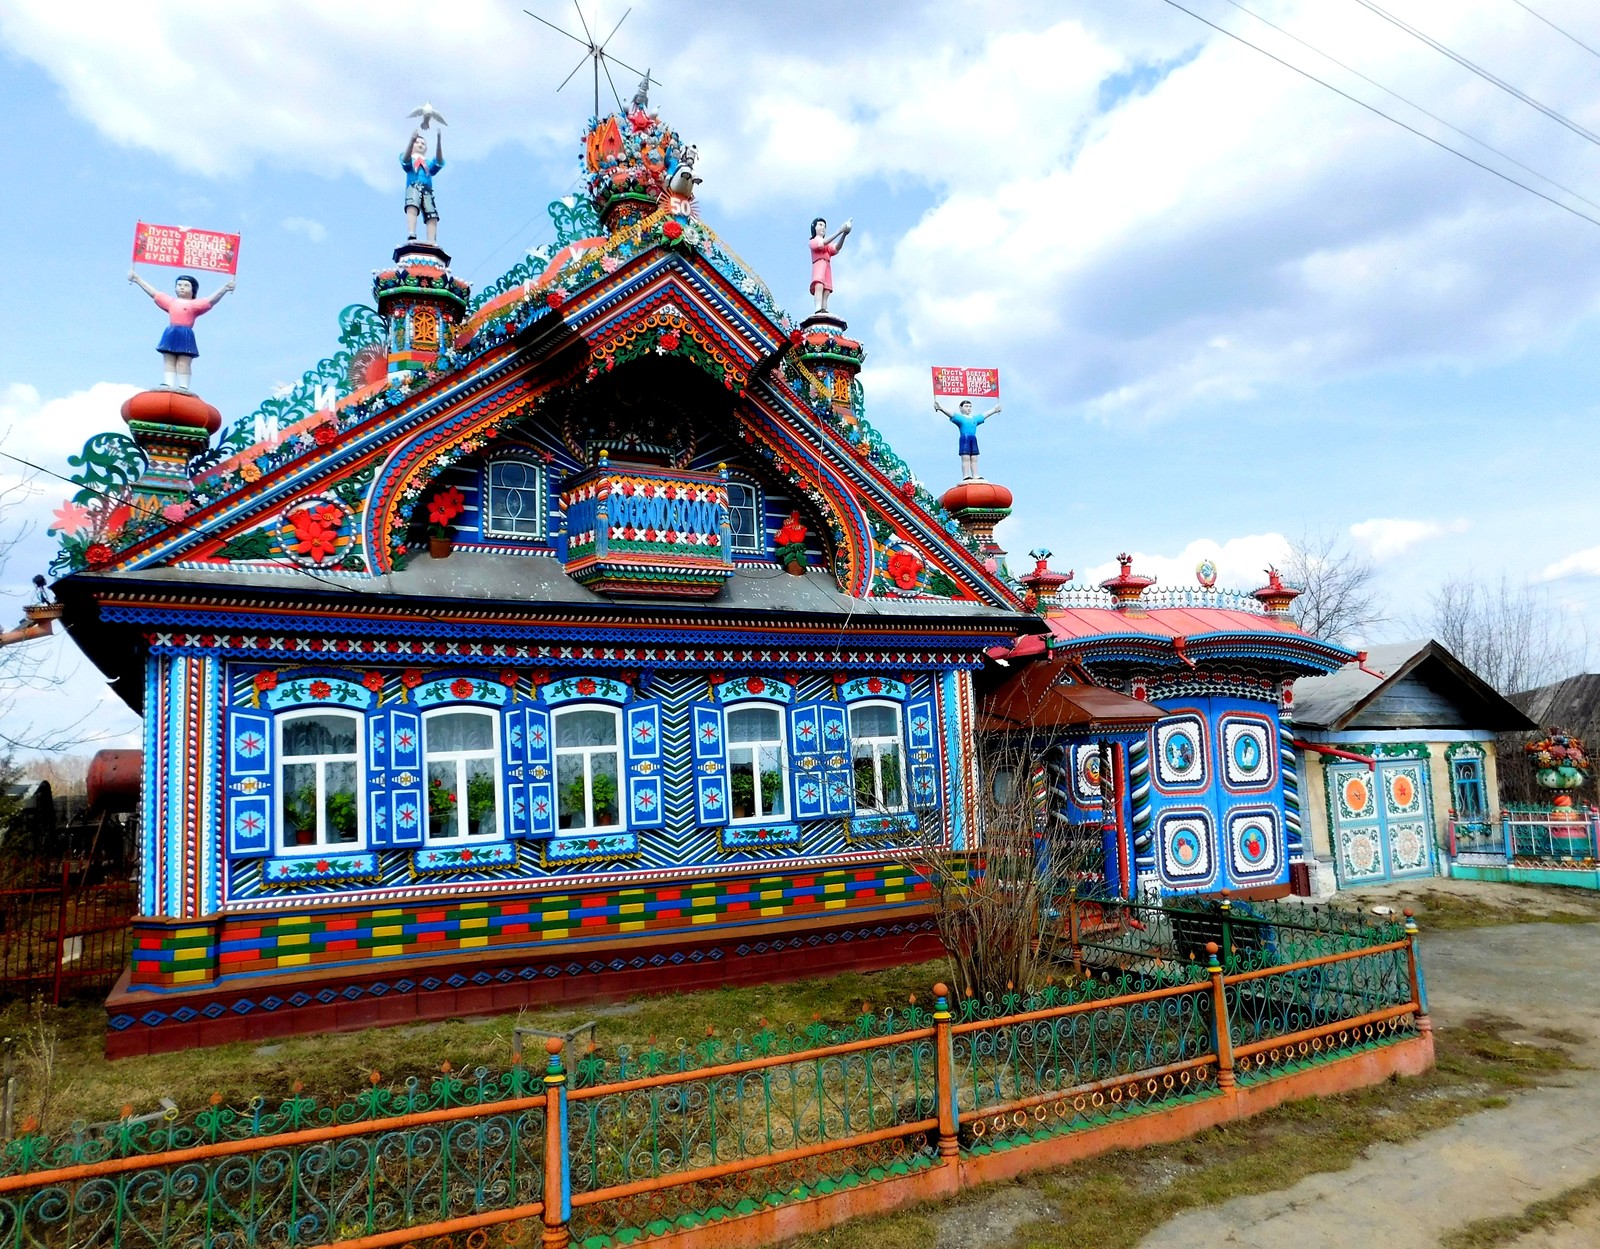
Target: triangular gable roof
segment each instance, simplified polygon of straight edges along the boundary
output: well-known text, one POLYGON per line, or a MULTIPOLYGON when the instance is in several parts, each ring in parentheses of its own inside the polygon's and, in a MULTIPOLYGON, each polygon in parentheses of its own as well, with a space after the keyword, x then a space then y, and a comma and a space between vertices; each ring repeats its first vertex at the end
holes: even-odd
MULTIPOLYGON (((1435 640, 1425 639, 1370 647, 1361 657, 1327 676, 1301 678, 1294 683, 1291 719, 1297 728, 1341 731, 1350 728, 1387 695, 1410 681, 1419 681, 1447 700, 1467 727, 1496 732, 1525 730, 1534 727, 1531 720, 1435 640)), ((1428 721, 1440 717, 1421 710, 1413 714, 1395 714, 1393 728, 1428 727, 1428 721)), ((1391 726, 1366 724, 1374 729, 1391 726)))
MULTIPOLYGON (((696 361, 742 398, 737 411, 746 443, 822 508, 835 528, 841 587, 858 598, 871 594, 874 570, 882 572, 884 535, 916 551, 956 587, 955 597, 1011 611, 1020 605, 1014 593, 863 419, 847 439, 825 396, 812 395, 802 370, 787 368, 791 329, 766 290, 701 221, 658 213, 649 229, 626 227, 603 248, 587 246, 545 265, 539 277, 499 283, 440 368, 412 388, 368 383, 345 395, 333 420, 303 419, 290 442, 275 449, 248 445, 235 429, 185 514, 135 518, 123 532, 126 543, 100 571, 132 571, 170 565, 227 568, 226 544, 264 525, 280 524, 286 508, 310 497, 337 497, 362 518, 349 575, 378 575, 391 571, 405 525, 431 479, 461 456, 480 449, 558 388, 584 384, 585 372, 643 324, 668 318, 696 348, 696 361)), ((370 322, 348 310, 366 338, 344 358, 371 347, 370 322)), ((81 541, 72 567, 83 567, 81 541)))

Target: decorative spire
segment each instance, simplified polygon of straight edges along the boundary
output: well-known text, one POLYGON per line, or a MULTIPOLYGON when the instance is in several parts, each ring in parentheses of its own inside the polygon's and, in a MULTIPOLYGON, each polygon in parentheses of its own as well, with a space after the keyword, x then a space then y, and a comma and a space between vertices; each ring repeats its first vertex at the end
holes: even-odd
POLYGON ((1037 610, 1043 615, 1057 606, 1057 597, 1061 587, 1071 581, 1074 572, 1059 573, 1051 569, 1048 562, 1053 552, 1044 548, 1036 548, 1029 553, 1036 563, 1032 571, 1018 580, 1032 596, 1037 610))
POLYGON ((1303 591, 1285 584, 1276 568, 1270 567, 1266 570, 1268 578, 1268 584, 1253 591, 1252 595, 1262 606, 1268 615, 1278 617, 1286 615, 1292 603, 1303 591))
POLYGON ((1126 553, 1117 555, 1119 574, 1102 582, 1100 586, 1113 595, 1118 610, 1127 610, 1136 607, 1144 589, 1156 582, 1156 578, 1132 573, 1132 556, 1126 553))

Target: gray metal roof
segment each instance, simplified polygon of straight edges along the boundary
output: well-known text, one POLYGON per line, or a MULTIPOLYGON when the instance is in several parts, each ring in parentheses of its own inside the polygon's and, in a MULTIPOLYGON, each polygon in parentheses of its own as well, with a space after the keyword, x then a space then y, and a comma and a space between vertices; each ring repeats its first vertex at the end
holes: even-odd
POLYGON ((74 576, 71 580, 171 587, 214 592, 265 591, 273 597, 300 596, 335 606, 343 595, 355 599, 400 598, 449 602, 458 608, 465 603, 585 607, 610 614, 633 607, 701 614, 762 614, 957 622, 996 626, 1014 634, 1043 631, 1044 625, 1035 615, 1003 610, 980 603, 940 599, 884 598, 859 599, 840 592, 830 574, 817 570, 798 577, 773 567, 742 565, 715 596, 707 599, 611 597, 588 589, 567 576, 562 563, 551 555, 518 556, 458 550, 442 561, 419 553, 402 570, 380 577, 349 577, 297 569, 263 570, 167 567, 74 576))
MULTIPOLYGON (((1359 715, 1365 727, 1383 727, 1372 722, 1394 713, 1395 691, 1414 673, 1444 690, 1435 698, 1443 698, 1478 729, 1505 731, 1528 727, 1525 715, 1433 639, 1421 639, 1371 646, 1362 657, 1325 676, 1301 677, 1294 682, 1290 723, 1298 729, 1346 729, 1359 715)), ((1393 727, 1423 727, 1442 721, 1416 716, 1395 717, 1393 727)))

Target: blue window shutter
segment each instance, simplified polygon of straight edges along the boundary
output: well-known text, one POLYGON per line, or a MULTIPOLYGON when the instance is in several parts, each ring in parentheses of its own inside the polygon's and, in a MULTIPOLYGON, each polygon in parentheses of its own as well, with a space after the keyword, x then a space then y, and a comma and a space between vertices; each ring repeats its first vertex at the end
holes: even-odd
POLYGON ((388 713, 380 711, 367 717, 364 725, 368 755, 368 764, 366 772, 366 787, 369 806, 367 825, 368 845, 375 850, 391 846, 390 831, 392 824, 391 800, 389 788, 390 770, 388 765, 390 741, 390 723, 388 713))
POLYGON ((502 746, 502 766, 500 772, 501 801, 506 815, 507 836, 514 839, 528 837, 528 816, 525 719, 522 709, 511 709, 501 713, 500 726, 502 746))
POLYGON ((940 759, 934 704, 929 698, 913 698, 907 702, 905 709, 907 738, 909 749, 909 795, 911 808, 918 810, 933 810, 941 806, 940 759))
POLYGON ((789 713, 790 764, 794 778, 794 816, 798 821, 825 818, 828 814, 825 796, 824 755, 822 748, 822 709, 824 704, 812 702, 794 704, 789 713))
POLYGON ((273 849, 275 774, 271 718, 266 715, 234 711, 229 713, 227 726, 229 770, 226 850, 230 858, 268 857, 273 849))
POLYGON ((842 704, 824 702, 818 704, 822 751, 826 815, 830 817, 847 816, 854 813, 854 778, 846 716, 848 711, 842 704))
POLYGON ((527 814, 526 836, 533 838, 552 838, 555 830, 555 810, 550 715, 542 708, 527 708, 522 713, 524 720, 524 744, 528 781, 525 787, 527 814))
POLYGON ((389 823, 384 844, 394 847, 420 847, 423 843, 427 819, 424 799, 425 779, 422 770, 420 719, 416 713, 392 709, 389 713, 388 744, 390 764, 388 805, 389 823))
POLYGON ((630 829, 648 829, 664 827, 661 728, 661 703, 656 700, 642 700, 624 708, 626 740, 625 755, 627 774, 628 825, 630 829))
POLYGON ((690 704, 690 713, 696 818, 701 826, 722 826, 728 823, 730 803, 727 771, 724 715, 722 707, 715 703, 703 702, 690 704))

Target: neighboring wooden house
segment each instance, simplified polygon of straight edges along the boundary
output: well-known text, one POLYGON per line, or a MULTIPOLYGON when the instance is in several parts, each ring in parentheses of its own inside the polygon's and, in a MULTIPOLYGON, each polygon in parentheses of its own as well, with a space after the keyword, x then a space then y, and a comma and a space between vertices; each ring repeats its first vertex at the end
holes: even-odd
MULTIPOLYGON (((1576 675, 1528 690, 1509 694, 1506 698, 1533 721, 1537 732, 1510 735, 1499 742, 1503 763, 1500 780, 1500 794, 1504 803, 1547 803, 1551 793, 1539 787, 1534 780, 1535 766, 1520 748, 1535 737, 1550 732, 1566 732, 1593 746, 1600 742, 1600 672, 1576 675)), ((1593 774, 1571 795, 1580 803, 1595 803, 1597 799, 1596 781, 1593 774)))
POLYGON ((1329 676, 1299 678, 1293 685, 1290 715, 1306 793, 1312 847, 1319 865, 1331 866, 1338 887, 1435 874, 1452 811, 1467 819, 1488 820, 1497 786, 1496 734, 1534 728, 1531 720, 1434 640, 1421 640, 1374 647, 1329 676))

